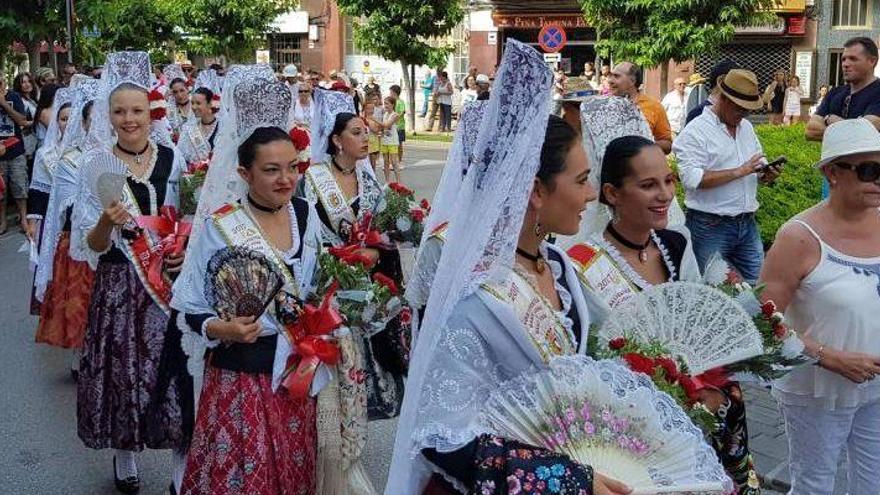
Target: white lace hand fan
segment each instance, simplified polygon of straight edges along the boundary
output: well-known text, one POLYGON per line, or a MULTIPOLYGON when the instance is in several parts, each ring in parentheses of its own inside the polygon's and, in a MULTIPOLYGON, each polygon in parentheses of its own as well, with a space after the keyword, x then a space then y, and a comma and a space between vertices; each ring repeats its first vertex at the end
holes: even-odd
POLYGON ((98 198, 103 208, 107 208, 113 201, 121 200, 128 170, 127 166, 120 160, 109 153, 95 153, 90 160, 85 160, 81 173, 93 194, 98 198))
POLYGON ((693 282, 671 282, 652 287, 642 292, 622 306, 613 310, 598 331, 600 345, 606 346, 609 341, 617 337, 631 338, 642 343, 659 343, 674 355, 683 359, 687 365, 689 374, 697 375, 714 368, 764 354, 762 337, 752 318, 735 300, 716 288, 693 282))
POLYGON ((548 370, 525 374, 501 385, 489 397, 480 415, 481 424, 497 435, 565 454, 578 463, 591 466, 594 471, 624 482, 633 489, 633 494, 690 493, 717 494, 731 492, 733 486, 711 447, 706 443, 701 432, 668 394, 658 391, 647 376, 633 372, 613 360, 598 361, 579 355, 553 359, 548 370))

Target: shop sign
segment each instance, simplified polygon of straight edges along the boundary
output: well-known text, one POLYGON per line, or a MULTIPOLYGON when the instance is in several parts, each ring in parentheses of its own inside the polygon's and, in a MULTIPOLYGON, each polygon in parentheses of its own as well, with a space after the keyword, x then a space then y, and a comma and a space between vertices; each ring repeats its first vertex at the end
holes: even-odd
POLYGON ((798 16, 791 16, 786 18, 786 30, 789 35, 802 35, 806 34, 806 16, 802 15, 798 16))
POLYGON ((801 87, 804 93, 804 98, 809 99, 813 96, 811 96, 812 81, 814 73, 814 63, 815 53, 811 51, 797 51, 795 54, 795 68, 794 73, 799 78, 801 87))
POLYGON ((535 15, 512 15, 500 13, 496 13, 492 15, 496 28, 539 29, 546 26, 555 25, 565 29, 590 28, 582 14, 535 15))

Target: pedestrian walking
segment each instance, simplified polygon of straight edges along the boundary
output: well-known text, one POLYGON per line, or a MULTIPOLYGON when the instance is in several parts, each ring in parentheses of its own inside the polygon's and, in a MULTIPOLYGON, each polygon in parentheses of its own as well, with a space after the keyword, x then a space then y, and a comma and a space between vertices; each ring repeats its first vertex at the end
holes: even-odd
POLYGON ((451 132, 452 110, 452 97, 454 89, 446 71, 442 71, 438 73, 437 81, 434 88, 434 97, 439 107, 440 117, 440 132, 451 132))

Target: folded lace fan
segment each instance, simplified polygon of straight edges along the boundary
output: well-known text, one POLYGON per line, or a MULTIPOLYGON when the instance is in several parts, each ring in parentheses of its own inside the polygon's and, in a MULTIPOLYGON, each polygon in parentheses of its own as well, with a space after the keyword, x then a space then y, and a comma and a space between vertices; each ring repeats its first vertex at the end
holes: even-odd
POLYGON ((672 282, 652 287, 642 292, 622 306, 613 310, 598 331, 599 341, 603 346, 616 337, 631 338, 643 343, 659 343, 674 355, 683 359, 687 365, 690 374, 697 375, 714 368, 764 354, 762 337, 751 317, 738 302, 718 289, 703 284, 688 282, 672 282))
POLYGON ((633 372, 617 362, 609 360, 597 361, 585 356, 569 356, 553 360, 548 370, 525 374, 501 385, 489 396, 480 415, 482 425, 498 435, 565 454, 577 462, 591 466, 595 471, 622 481, 631 487, 636 494, 685 493, 719 494, 731 491, 733 487, 712 449, 705 443, 702 433, 670 396, 657 390, 648 377, 633 372))

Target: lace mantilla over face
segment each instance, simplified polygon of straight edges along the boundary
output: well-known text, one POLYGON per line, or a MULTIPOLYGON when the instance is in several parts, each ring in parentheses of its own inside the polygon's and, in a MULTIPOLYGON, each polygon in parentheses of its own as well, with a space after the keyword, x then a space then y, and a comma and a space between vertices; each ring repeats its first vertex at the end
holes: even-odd
POLYGON ((292 99, 291 92, 285 84, 277 81, 257 80, 255 81, 248 81, 238 85, 234 90, 234 99, 237 111, 237 132, 240 140, 244 140, 252 134, 255 129, 262 127, 276 127, 286 131, 289 111, 292 99))
POLYGON ((110 91, 119 85, 126 82, 135 84, 146 89, 150 87, 151 66, 149 56, 146 52, 136 51, 123 51, 109 54, 103 71, 101 77, 105 88, 110 91))

